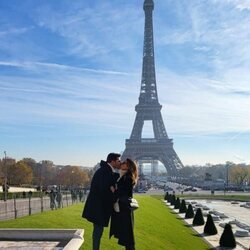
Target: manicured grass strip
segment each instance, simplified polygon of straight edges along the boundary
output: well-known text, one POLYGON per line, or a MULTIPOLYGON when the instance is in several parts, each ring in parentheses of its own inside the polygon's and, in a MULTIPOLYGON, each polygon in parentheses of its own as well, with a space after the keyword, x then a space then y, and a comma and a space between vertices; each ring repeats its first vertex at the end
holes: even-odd
MULTIPOLYGON (((199 237, 197 237, 194 231, 184 225, 182 220, 176 217, 176 215, 171 213, 171 210, 159 200, 149 196, 139 195, 136 197, 141 207, 135 211, 135 227, 136 249, 141 250, 161 250, 166 249, 171 250, 196 249, 203 250, 211 248, 199 237)), ((0 228, 84 228, 85 232, 84 237, 85 241, 81 249, 87 250, 91 249, 91 244, 92 224, 81 218, 83 204, 78 204, 58 210, 48 211, 43 213, 3 222, 0 222, 0 228)), ((102 241, 102 250, 108 250, 125 249, 118 245, 116 239, 109 240, 108 237, 109 230, 105 229, 102 241)))
POLYGON ((200 249, 198 250, 207 249, 211 248, 200 238, 195 235, 194 231, 184 225, 182 220, 167 207, 161 200, 152 197, 146 196, 137 196, 140 206, 140 208, 135 212, 136 216, 135 221, 136 219, 135 229, 138 249, 180 249, 200 249))

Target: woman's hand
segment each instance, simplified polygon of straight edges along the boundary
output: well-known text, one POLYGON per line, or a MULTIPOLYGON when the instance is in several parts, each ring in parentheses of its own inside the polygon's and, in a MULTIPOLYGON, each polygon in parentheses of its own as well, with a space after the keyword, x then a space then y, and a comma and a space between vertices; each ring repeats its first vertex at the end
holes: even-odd
POLYGON ((115 192, 115 188, 112 186, 111 185, 110 189, 113 194, 115 192))

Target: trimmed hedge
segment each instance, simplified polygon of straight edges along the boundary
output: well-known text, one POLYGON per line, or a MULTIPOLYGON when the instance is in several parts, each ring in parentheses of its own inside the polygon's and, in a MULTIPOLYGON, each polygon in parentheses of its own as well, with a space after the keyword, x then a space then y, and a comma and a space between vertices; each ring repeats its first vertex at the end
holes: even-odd
POLYGON ((205 224, 203 216, 201 209, 202 208, 198 208, 194 217, 193 221, 193 225, 196 226, 204 225, 205 224))
POLYGON ((178 196, 175 203, 175 205, 174 209, 180 209, 180 200, 178 196))
POLYGON ((171 205, 175 205, 176 199, 175 195, 172 195, 171 202, 170 200, 171 204, 171 205))
POLYGON ((169 193, 167 191, 164 197, 164 200, 168 200, 169 193))
POLYGON ((236 247, 236 243, 234 235, 232 231, 232 228, 230 224, 226 224, 223 232, 220 239, 219 244, 220 242, 220 247, 225 247, 234 248, 236 247))
POLYGON ((179 213, 186 213, 187 209, 185 200, 184 199, 181 201, 180 210, 179 208, 179 213))
POLYGON ((217 233, 217 229, 212 218, 211 214, 208 214, 206 223, 204 229, 204 234, 211 235, 216 235, 217 233))
POLYGON ((193 208, 191 204, 190 205, 189 203, 188 208, 186 212, 185 217, 185 218, 189 219, 187 218, 193 218, 194 217, 194 213, 193 208))
POLYGON ((167 201, 170 203, 171 202, 172 196, 173 195, 169 194, 168 197, 167 201))

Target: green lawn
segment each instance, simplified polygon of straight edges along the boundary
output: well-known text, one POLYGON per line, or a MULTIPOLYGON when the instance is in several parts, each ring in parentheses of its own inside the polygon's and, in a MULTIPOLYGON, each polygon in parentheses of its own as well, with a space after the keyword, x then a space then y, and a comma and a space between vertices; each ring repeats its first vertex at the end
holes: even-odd
MULTIPOLYGON (((182 220, 176 217, 167 206, 162 203, 159 198, 148 196, 139 196, 135 196, 140 205, 139 209, 135 211, 135 227, 136 249, 141 250, 172 250, 176 249, 185 250, 191 250, 195 249, 200 250, 210 249, 210 247, 188 227, 184 225, 182 220)), ((91 249, 91 242, 92 224, 81 218, 83 204, 79 204, 53 211, 48 211, 43 213, 8 221, 0 222, 0 228, 84 228, 85 232, 84 237, 85 241, 81 249, 87 250, 91 249)), ((110 241, 108 238, 108 229, 105 229, 102 241, 102 250, 106 250, 125 249, 122 247, 117 245, 116 240, 112 238, 110 241)))

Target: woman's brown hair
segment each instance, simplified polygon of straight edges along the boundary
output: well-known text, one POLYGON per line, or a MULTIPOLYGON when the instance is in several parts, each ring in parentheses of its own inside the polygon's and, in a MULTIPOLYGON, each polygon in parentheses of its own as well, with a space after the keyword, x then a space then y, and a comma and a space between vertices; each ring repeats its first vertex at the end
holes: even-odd
POLYGON ((130 159, 126 159, 127 164, 128 168, 128 172, 132 178, 132 182, 134 186, 137 182, 138 178, 138 168, 136 163, 130 159))

